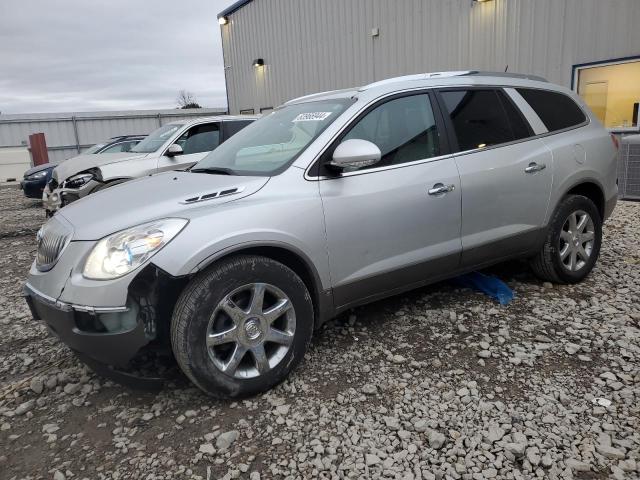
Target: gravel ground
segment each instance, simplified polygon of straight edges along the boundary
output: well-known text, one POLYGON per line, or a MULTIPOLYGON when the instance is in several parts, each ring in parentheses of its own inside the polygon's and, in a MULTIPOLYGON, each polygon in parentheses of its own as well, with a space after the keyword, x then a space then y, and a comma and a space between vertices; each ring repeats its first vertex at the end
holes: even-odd
POLYGON ((606 226, 601 258, 592 275, 582 285, 556 286, 536 281, 524 263, 514 262, 491 269, 516 291, 516 299, 506 308, 480 294, 442 283, 360 308, 327 324, 316 336, 301 367, 284 384, 266 394, 240 402, 213 401, 196 390, 179 374, 159 393, 140 393, 97 377, 31 317, 19 293, 35 250, 34 234, 43 218, 42 210, 14 189, 0 189, 0 380, 0 479, 103 479, 236 478, 399 478, 408 479, 575 478, 640 478, 640 204, 622 202, 606 226))

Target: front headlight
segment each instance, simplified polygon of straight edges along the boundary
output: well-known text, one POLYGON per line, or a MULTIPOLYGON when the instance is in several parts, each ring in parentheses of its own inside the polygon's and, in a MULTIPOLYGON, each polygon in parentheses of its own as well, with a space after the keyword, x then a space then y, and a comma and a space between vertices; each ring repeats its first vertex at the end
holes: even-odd
POLYGON ((173 218, 167 218, 139 225, 113 234, 100 240, 94 247, 86 261, 83 271, 83 276, 89 279, 100 280, 108 280, 120 277, 136 269, 150 258, 176 236, 188 223, 187 219, 173 218))
POLYGON ((63 187, 66 188, 77 189, 81 187, 95 177, 92 173, 82 173, 70 177, 65 181, 63 187))
POLYGON ((45 170, 41 170, 43 171, 36 172, 25 177, 26 180, 37 180, 46 177, 47 173, 47 171, 45 170))

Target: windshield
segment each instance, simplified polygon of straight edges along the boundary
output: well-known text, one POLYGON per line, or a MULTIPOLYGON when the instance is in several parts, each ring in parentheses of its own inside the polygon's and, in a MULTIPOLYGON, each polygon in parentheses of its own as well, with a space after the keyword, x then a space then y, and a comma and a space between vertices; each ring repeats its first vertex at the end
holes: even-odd
POLYGON ((183 124, 177 124, 168 124, 161 127, 154 131, 138 144, 130 150, 130 152, 143 153, 152 153, 158 150, 177 130, 183 126, 183 124))
POLYGON ((84 151, 83 154, 94 154, 96 153, 106 145, 102 143, 101 144, 97 144, 84 151))
POLYGON ((353 101, 347 99, 335 99, 287 106, 277 110, 249 125, 211 152, 192 168, 192 172, 226 173, 236 175, 248 175, 269 176, 278 174, 285 170, 297 156, 331 124, 353 101))

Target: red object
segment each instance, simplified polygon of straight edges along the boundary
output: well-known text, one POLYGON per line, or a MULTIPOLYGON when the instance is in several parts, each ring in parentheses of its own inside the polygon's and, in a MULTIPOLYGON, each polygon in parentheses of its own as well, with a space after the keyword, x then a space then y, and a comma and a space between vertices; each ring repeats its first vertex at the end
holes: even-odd
POLYGON ((33 166, 41 165, 49 162, 47 147, 44 133, 37 133, 29 135, 29 147, 33 163, 33 166))

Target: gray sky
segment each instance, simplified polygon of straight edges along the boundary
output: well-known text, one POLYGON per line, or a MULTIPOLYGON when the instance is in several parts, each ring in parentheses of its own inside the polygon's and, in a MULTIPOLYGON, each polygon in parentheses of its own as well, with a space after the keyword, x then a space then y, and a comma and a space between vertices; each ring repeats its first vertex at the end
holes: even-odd
POLYGON ((174 108, 179 89, 191 91, 202 106, 213 107, 226 106, 226 99, 220 33, 216 15, 235 0, 0 0, 0 112, 8 113, 174 108))

